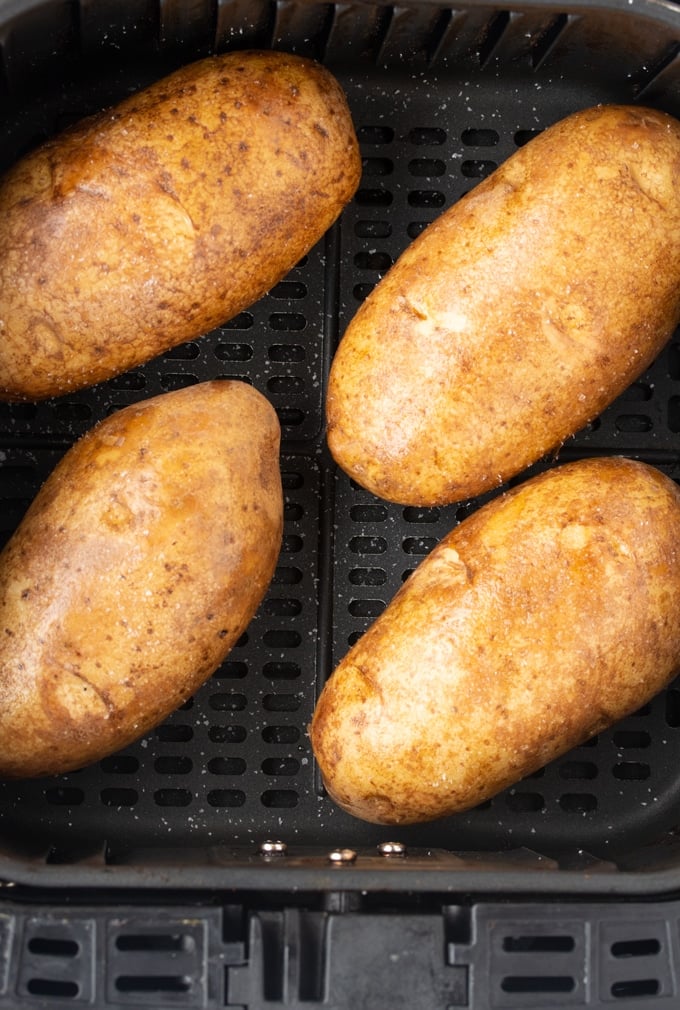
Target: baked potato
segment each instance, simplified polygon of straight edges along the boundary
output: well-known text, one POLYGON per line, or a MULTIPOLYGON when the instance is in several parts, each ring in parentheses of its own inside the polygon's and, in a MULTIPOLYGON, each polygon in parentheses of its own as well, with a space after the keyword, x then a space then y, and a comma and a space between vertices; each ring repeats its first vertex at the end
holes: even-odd
POLYGON ((118 411, 83 436, 65 455, 43 485, 0 558, 0 777, 12 778, 56 774, 94 762, 144 734, 182 704, 211 675, 246 628, 270 583, 281 546, 283 505, 279 461, 279 422, 269 402, 245 382, 217 380, 170 392, 118 411))
POLYGON ((666 114, 641 107, 600 106, 575 113, 538 135, 441 216, 411 244, 360 307, 343 336, 331 367, 327 399, 328 444, 336 461, 354 480, 380 497, 407 505, 431 506, 474 497, 516 475, 591 421, 653 361, 680 320, 680 123, 666 114))
POLYGON ((356 190, 361 170, 356 137, 344 95, 334 77, 316 62, 285 53, 252 51, 211 57, 190 65, 50 141, 17 163, 0 182, 0 398, 37 400, 92 385, 139 364, 230 319, 276 284, 324 234, 356 190))
POLYGON ((403 585, 387 608, 341 661, 319 695, 310 729, 311 742, 328 792, 339 805, 357 817, 376 823, 404 824, 435 819, 474 807, 646 703, 670 681, 680 664, 680 491, 668 477, 646 464, 614 457, 569 463, 537 476, 481 507, 446 536, 403 585))

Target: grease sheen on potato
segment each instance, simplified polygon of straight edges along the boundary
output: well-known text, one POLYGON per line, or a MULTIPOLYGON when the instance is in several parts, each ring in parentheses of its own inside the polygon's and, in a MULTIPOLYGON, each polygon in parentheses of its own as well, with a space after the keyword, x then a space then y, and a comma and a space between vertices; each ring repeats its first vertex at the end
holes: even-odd
POLYGON ((208 58, 186 67, 43 145, 12 168, 0 184, 0 398, 39 399, 94 384, 139 364, 228 320, 271 288, 307 253, 336 219, 358 185, 361 169, 356 137, 344 95, 332 74, 311 60, 279 52, 242 52, 208 58))
POLYGON ((0 557, 0 778, 56 774, 93 762, 138 738, 183 703, 218 666, 246 628, 270 583, 281 546, 283 505, 279 461, 280 424, 268 400, 244 382, 216 380, 168 393, 118 411, 94 428, 70 449, 45 483, 0 557))
POLYGON ((409 823, 434 819, 473 807, 643 705, 670 680, 680 663, 680 490, 657 469, 630 460, 609 458, 567 464, 530 480, 479 509, 445 537, 402 587, 388 607, 342 660, 321 693, 311 725, 311 740, 327 789, 338 804, 359 818, 380 823, 409 823))
POLYGON ((365 301, 344 333, 332 366, 327 397, 328 444, 337 462, 356 481, 383 498, 409 505, 435 505, 475 496, 517 474, 592 420, 650 364, 672 333, 680 317, 680 123, 660 112, 638 107, 601 106, 566 117, 519 150, 484 181, 439 217, 402 255, 365 301))

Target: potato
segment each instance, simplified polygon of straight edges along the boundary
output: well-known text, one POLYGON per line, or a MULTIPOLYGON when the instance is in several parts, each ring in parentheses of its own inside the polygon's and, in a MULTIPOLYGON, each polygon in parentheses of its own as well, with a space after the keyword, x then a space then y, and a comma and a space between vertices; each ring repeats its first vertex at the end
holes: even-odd
POLYGON ((181 704, 211 675, 246 628, 271 581, 282 540, 282 494, 278 455, 280 431, 276 414, 265 398, 243 382, 218 380, 171 392, 121 410, 100 423, 71 448, 46 481, 0 558, 0 778, 57 774, 96 761, 145 733, 181 704))
POLYGON ((651 466, 620 458, 600 458, 567 464, 534 478, 480 508, 444 538, 407 581, 384 612, 342 660, 320 694, 311 726, 311 741, 328 791, 338 804, 356 816, 372 822, 401 824, 438 818, 473 807, 643 705, 670 680, 680 663, 680 492, 672 481, 651 466))
POLYGON ((328 443, 335 460, 354 480, 381 497, 407 505, 436 505, 473 497, 519 473, 593 419, 652 362, 680 319, 680 122, 644 107, 601 106, 574 114, 535 138, 432 224, 402 255, 354 316, 340 344, 330 374, 327 403, 328 443))
POLYGON ((354 193, 361 171, 357 142, 344 95, 331 73, 312 61, 279 52, 244 52, 212 57, 186 67, 41 147, 11 169, 0 186, 0 398, 37 399, 92 385, 143 362, 226 321, 269 290, 319 240, 354 193))

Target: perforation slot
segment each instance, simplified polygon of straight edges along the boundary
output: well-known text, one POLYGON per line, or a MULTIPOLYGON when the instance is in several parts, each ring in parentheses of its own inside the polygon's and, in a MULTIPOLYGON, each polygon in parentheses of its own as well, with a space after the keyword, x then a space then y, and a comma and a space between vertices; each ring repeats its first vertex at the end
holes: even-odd
POLYGON ((355 223, 354 228, 355 235, 359 238, 389 238, 392 234, 392 228, 388 221, 360 220, 355 223))
POLYGON ((393 163, 391 159, 382 157, 365 157, 363 160, 363 172, 364 176, 386 176, 391 174, 393 170, 393 163))
POLYGON ((219 726, 221 725, 214 725, 209 728, 208 734, 210 742, 218 744, 238 744, 244 742, 247 737, 247 731, 245 727, 237 725, 219 726))
POLYGON ((186 775, 191 773, 193 769, 193 762, 190 757, 183 755, 175 756, 160 756, 155 760, 154 765, 156 772, 163 775, 186 775))
POLYGON ((274 661, 266 663, 263 669, 264 676, 272 680, 290 681, 299 678, 302 672, 298 663, 287 661, 274 661))
POLYGON ((567 813, 575 813, 586 814, 591 813, 597 809, 598 804, 597 797, 591 793, 566 793, 561 796, 559 800, 560 807, 567 813))
POLYGON ((464 177, 470 179, 484 179, 493 173, 498 166, 497 162, 486 159, 465 159, 461 164, 461 172, 464 177))
POLYGON ((221 808, 219 807, 236 808, 243 806, 246 802, 246 794, 243 790, 235 789, 212 789, 207 794, 207 801, 212 807, 221 808))
POLYGON ((543 810, 545 807, 545 799, 540 793, 532 792, 517 791, 506 794, 506 802, 509 809, 519 813, 536 812, 543 810))
POLYGON ((671 688, 667 690, 665 698, 665 720, 668 726, 672 728, 676 728, 680 727, 680 691, 676 688, 671 688))
POLYGON ((626 761, 616 764, 613 769, 613 774, 615 778, 625 780, 644 780, 650 777, 651 773, 650 767, 647 763, 626 761))
POLYGON ((357 126, 357 135, 361 144, 372 145, 382 145, 391 143, 394 138, 394 130, 388 126, 371 124, 357 126))
POLYGON ((302 700, 300 696, 295 694, 285 694, 267 694, 263 697, 262 702, 263 708, 268 712, 278 713, 283 712, 296 712, 300 707, 302 700))
POLYGON ((115 945, 117 950, 124 951, 151 951, 168 952, 191 951, 195 950, 196 945, 193 937, 182 934, 152 933, 144 933, 140 934, 123 934, 115 937, 115 945))
POLYGON ((32 936, 28 943, 28 949, 31 953, 43 956, 71 958, 77 956, 80 950, 79 944, 75 940, 62 938, 53 936, 32 936))
POLYGON ((569 780, 592 780, 596 778, 599 770, 597 766, 594 762, 586 761, 568 761, 560 765, 559 772, 561 778, 569 780))
POLYGON ((301 733, 297 727, 284 725, 271 725, 266 727, 262 731, 262 738, 266 743, 277 744, 290 744, 295 743, 300 739, 301 733))
POLYGON ((261 797, 261 801, 264 807, 283 809, 292 809, 298 806, 299 796, 298 792, 294 790, 273 789, 263 791, 261 797))
POLYGON ((462 131, 461 138, 463 144, 467 146, 478 147, 492 147, 498 145, 500 138, 496 130, 488 128, 476 128, 472 127, 462 131))
POLYGON ((381 568, 353 568, 349 573, 348 578, 351 585, 358 586, 380 586, 385 584, 387 577, 385 570, 381 568))
POLYGON ((191 740, 193 736, 193 727, 181 724, 166 723, 156 728, 155 734, 161 742, 187 742, 191 740))
POLYGON ((385 601, 378 599, 357 599, 349 601, 348 608, 349 613, 354 617, 373 619, 377 617, 382 613, 386 606, 385 601))
POLYGON ((436 546, 437 542, 436 538, 421 536, 419 537, 409 537, 405 538, 402 544, 402 548, 405 554, 412 555, 426 556, 436 546))
POLYGON ((616 999, 628 999, 642 997, 649 997, 658 995, 660 991, 660 985, 658 979, 632 979, 615 982, 612 984, 610 992, 612 997, 616 999))
POLYGON ((446 205, 446 194, 439 190, 427 189, 429 190, 420 189, 410 191, 408 195, 408 205, 415 208, 441 210, 446 205))
POLYGON ((661 953, 661 944, 658 938, 653 937, 651 938, 623 940, 615 942, 611 945, 611 953, 616 958, 643 957, 653 956, 661 953))
POLYGON ((647 748, 651 745, 652 741, 650 734, 645 731, 623 730, 615 730, 613 734, 613 741, 616 746, 622 749, 642 749, 647 748))
POLYGON ((218 343, 215 348, 215 354, 218 359, 223 361, 238 362, 242 362, 249 361, 253 356, 254 351, 251 345, 243 343, 218 343))
POLYGON ((501 982, 501 988, 505 993, 518 994, 543 993, 547 994, 558 993, 572 993, 576 987, 576 981, 573 977, 561 975, 549 976, 525 975, 527 976, 505 976, 501 982))
POLYGON ((557 952, 561 953, 570 952, 575 949, 575 940, 572 935, 534 935, 504 936, 502 944, 504 951, 520 953, 553 953, 557 952))
POLYGON ((300 769, 300 763, 296 758, 284 757, 282 758, 267 758, 262 763, 262 770, 265 775, 272 776, 283 776, 287 777, 297 775, 300 769))
POLYGON ((357 536, 352 538, 349 545, 349 549, 355 554, 366 555, 377 555, 385 553, 387 549, 387 542, 384 537, 374 536, 357 536))
POLYGON ((241 775, 245 773, 247 767, 246 762, 242 757, 217 757, 213 758, 209 761, 207 766, 210 773, 215 775, 226 776, 241 775))
POLYGON ((29 979, 26 986, 27 992, 31 995, 49 998, 64 999, 77 999, 80 995, 80 987, 76 982, 66 981, 56 979, 36 977, 29 979))
POLYGON ((408 141, 412 144, 418 146, 440 146, 444 144, 448 138, 445 130, 439 127, 432 127, 422 126, 411 129, 408 136, 408 141))
POLYGON ((425 177, 430 178, 441 176, 445 174, 446 168, 445 162, 440 159, 424 158, 419 158, 410 160, 408 167, 410 174, 417 178, 425 177))

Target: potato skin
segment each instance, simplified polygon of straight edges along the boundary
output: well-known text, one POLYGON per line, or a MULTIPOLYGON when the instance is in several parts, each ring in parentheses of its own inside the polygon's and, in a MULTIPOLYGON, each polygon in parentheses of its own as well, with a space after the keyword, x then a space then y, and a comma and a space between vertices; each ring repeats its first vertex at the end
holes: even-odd
POLYGON ((93 384, 139 364, 228 320, 267 291, 315 244, 340 213, 358 185, 361 169, 357 141, 344 95, 331 73, 312 61, 284 53, 251 51, 212 57, 190 65, 45 144, 11 169, 0 186, 0 398, 39 399, 93 384))
POLYGON ((310 731, 314 752, 330 795, 347 811, 370 822, 400 824, 430 820, 473 807, 643 705, 670 680, 680 663, 680 491, 670 479, 646 464, 614 457, 569 463, 532 479, 479 509, 450 533, 410 577, 387 608, 339 664, 319 697, 310 731))
POLYGON ((72 447, 44 484, 0 558, 0 777, 26 777, 59 773, 86 765, 124 746, 163 720, 211 675, 247 626, 271 581, 282 541, 282 495, 278 455, 280 432, 277 416, 266 399, 245 383, 218 379, 159 396, 110 415, 72 447))
POLYGON ((653 361, 680 319, 680 123, 663 113, 638 107, 600 106, 571 115, 532 140, 465 197, 446 211, 407 249, 358 310, 341 341, 331 369, 327 401, 328 443, 334 458, 353 479, 382 498, 409 505, 436 505, 476 496, 521 471, 591 421, 653 361))

